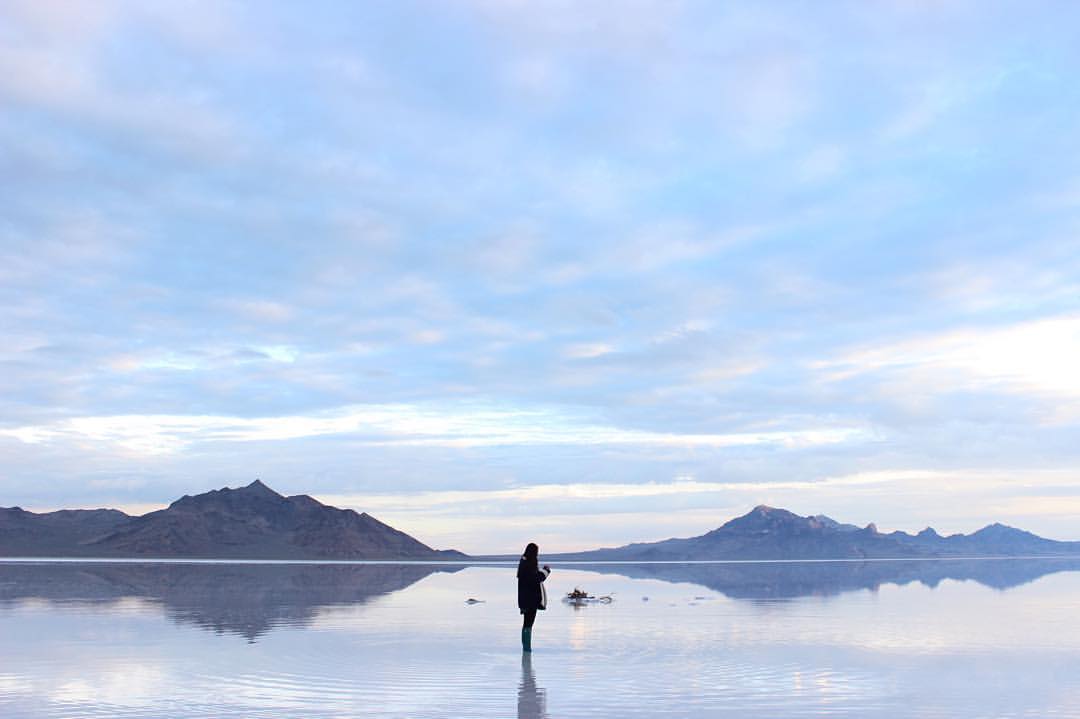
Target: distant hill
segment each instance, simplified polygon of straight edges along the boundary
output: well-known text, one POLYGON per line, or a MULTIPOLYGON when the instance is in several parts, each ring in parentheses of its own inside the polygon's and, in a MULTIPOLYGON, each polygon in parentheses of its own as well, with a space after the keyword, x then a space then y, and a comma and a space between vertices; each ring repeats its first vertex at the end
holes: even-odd
POLYGON ((178 499, 165 509, 134 517, 115 510, 66 510, 38 515, 18 508, 0 509, 0 556, 154 557, 262 559, 360 559, 441 560, 466 558, 461 552, 434 549, 368 515, 325 505, 306 495, 282 496, 258 480, 240 489, 225 488, 178 499))
POLYGON ((872 523, 863 528, 841 523, 823 515, 803 517, 786 510, 762 505, 701 536, 625 545, 620 547, 549 556, 553 559, 592 561, 681 561, 735 559, 744 560, 912 558, 958 556, 1015 556, 1080 555, 1080 542, 1060 542, 1039 537, 1028 532, 999 524, 993 524, 969 535, 957 534, 944 537, 929 527, 913 536, 904 532, 880 533, 872 523))
POLYGON ((79 510, 63 510, 40 514, 26 511, 18 507, 0 509, 0 556, 65 556, 72 549, 105 537, 133 519, 125 513, 111 509, 79 510))
MULTIPOLYGON (((458 551, 434 549, 368 515, 325 505, 306 495, 282 496, 258 480, 238 489, 225 488, 178 499, 167 508, 135 517, 110 509, 60 511, 38 514, 17 508, 0 508, 0 556, 136 557, 266 559, 447 560, 469 558, 458 551)), ((704 535, 549 556, 553 559, 588 561, 644 561, 848 559, 1013 556, 1080 556, 1080 542, 1057 542, 995 522, 969 535, 942 536, 930 527, 914 535, 903 532, 880 533, 872 523, 860 528, 820 515, 803 517, 782 509, 762 505, 704 535)))

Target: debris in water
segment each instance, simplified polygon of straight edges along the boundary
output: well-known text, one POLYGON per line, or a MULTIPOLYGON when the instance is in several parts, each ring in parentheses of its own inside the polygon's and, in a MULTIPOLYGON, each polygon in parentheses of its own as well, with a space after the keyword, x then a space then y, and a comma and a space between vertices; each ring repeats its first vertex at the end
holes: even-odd
POLYGON ((596 596, 590 595, 585 591, 575 587, 573 591, 567 593, 562 601, 575 606, 584 606, 585 604, 596 603, 606 604, 614 601, 611 595, 596 596))

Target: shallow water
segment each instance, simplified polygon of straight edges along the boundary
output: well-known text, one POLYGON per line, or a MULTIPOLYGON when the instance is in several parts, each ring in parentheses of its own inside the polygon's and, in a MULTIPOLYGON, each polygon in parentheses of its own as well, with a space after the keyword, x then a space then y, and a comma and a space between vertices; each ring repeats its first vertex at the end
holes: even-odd
POLYGON ((537 618, 532 657, 521 655, 513 566, 0 563, 0 717, 555 717, 878 716, 917 717, 1080 717, 1080 562, 1073 560, 986 560, 982 561, 556 566, 548 585, 553 604, 537 618), (573 607, 556 600, 575 586, 614 597, 612 603, 573 607))

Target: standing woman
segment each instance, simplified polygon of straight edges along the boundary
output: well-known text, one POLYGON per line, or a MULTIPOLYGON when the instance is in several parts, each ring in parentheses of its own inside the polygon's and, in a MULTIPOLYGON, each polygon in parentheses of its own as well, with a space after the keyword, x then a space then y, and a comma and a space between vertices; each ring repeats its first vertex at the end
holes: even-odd
POLYGON ((517 573, 518 587, 518 602, 519 610, 524 616, 521 639, 524 652, 531 652, 531 634, 537 611, 546 609, 546 594, 542 585, 552 570, 545 564, 541 570, 538 566, 538 546, 534 543, 529 543, 525 549, 524 553, 519 562, 517 573))

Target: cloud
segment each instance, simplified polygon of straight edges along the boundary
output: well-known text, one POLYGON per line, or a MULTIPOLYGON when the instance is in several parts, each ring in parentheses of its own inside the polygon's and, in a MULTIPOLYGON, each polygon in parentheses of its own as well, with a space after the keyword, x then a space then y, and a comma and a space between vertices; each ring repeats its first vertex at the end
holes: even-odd
POLYGON ((899 375, 906 379, 909 387, 916 386, 929 393, 947 393, 961 390, 1006 393, 1037 397, 1058 407, 1061 420, 1075 419, 1077 414, 1067 410, 1080 395, 1080 377, 1075 370, 1075 358, 1080 356, 1080 315, 1062 315, 997 327, 957 330, 922 336, 907 340, 853 350, 831 359, 815 363, 815 369, 822 370, 830 380, 837 381, 864 374, 899 375))
POLYGON ((407 495, 373 494, 356 496, 335 495, 327 500, 350 505, 370 507, 372 511, 429 510, 451 507, 454 512, 468 505, 480 503, 524 503, 553 500, 567 500, 571 502, 635 498, 653 498, 677 495, 691 495, 715 493, 752 493, 764 490, 805 489, 809 490, 842 487, 852 487, 940 477, 936 473, 924 471, 905 471, 901 472, 874 472, 810 481, 773 481, 765 483, 700 481, 692 477, 681 477, 669 482, 549 484, 490 490, 466 490, 411 493, 407 495))
POLYGON ((939 307, 970 316, 1003 313, 1020 313, 1037 316, 1059 311, 1064 306, 1069 306, 1073 298, 1080 297, 1080 237, 1061 236, 1056 234, 1039 242, 1031 241, 995 256, 984 258, 960 257, 911 279, 911 284, 926 292, 929 300, 939 307))
POLYGON ((610 354, 616 350, 612 345, 604 343, 595 342, 593 343, 579 343, 568 346, 564 349, 563 354, 567 359, 591 359, 610 354))
POLYGON ((670 220, 639 226, 630 236, 619 240, 617 248, 619 263, 613 266, 608 257, 607 272, 629 270, 639 272, 654 272, 682 263, 688 264, 718 258, 726 251, 761 238, 771 229, 766 226, 738 226, 721 229, 703 226, 692 221, 670 220))
POLYGON ((718 448, 761 445, 792 448, 865 440, 870 436, 864 429, 851 427, 828 427, 722 434, 683 434, 645 431, 590 424, 561 412, 546 410, 506 410, 494 408, 461 409, 398 404, 355 407, 320 415, 252 418, 186 415, 131 415, 69 418, 42 426, 27 426, 0 430, 0 436, 9 436, 29 444, 90 441, 114 445, 128 451, 152 455, 173 453, 199 442, 259 442, 291 440, 329 435, 349 435, 361 442, 377 446, 431 446, 459 448, 505 446, 625 444, 643 446, 698 447, 718 448))
MULTIPOLYGON (((106 2, 75 6, 68 3, 17 3, 7 8, 20 32, 0 48, 0 97, 5 97, 11 110, 42 111, 82 129, 105 134, 121 145, 132 140, 143 145, 194 158, 204 162, 235 158, 242 139, 235 122, 208 91, 208 87, 182 80, 165 89, 154 82, 118 82, 110 65, 110 41, 120 41, 134 24, 150 35, 161 32, 190 40, 217 36, 217 47, 227 46, 220 35, 224 28, 205 33, 222 14, 206 6, 201 13, 186 12, 182 7, 159 4, 154 12, 140 13, 137 6, 106 2)), ((143 67, 136 65, 132 69, 136 75, 143 67)))
POLYGON ((40 38, 76 45, 97 41, 113 26, 121 14, 121 4, 116 2, 102 2, 75 6, 61 0, 12 0, 3 6, 13 25, 40 38))
MULTIPOLYGON (((290 488, 328 493, 416 492, 542 485, 665 484, 683 473, 701 482, 783 483, 920 465, 942 470, 1024 467, 1028 458, 1074 467, 1077 391, 1067 360, 1077 355, 1076 143, 1070 84, 1080 63, 1067 10, 1055 24, 1022 7, 470 2, 418 11, 412 4, 326 4, 298 13, 289 4, 10 2, 0 8, 0 503, 155 502, 195 489, 249 478, 252 468, 290 488)), ((704 521, 769 492, 665 494, 650 498, 677 519, 649 518, 649 497, 597 499, 626 527, 675 521, 684 514, 704 521)), ((778 502, 810 495, 859 519, 901 494, 906 481, 925 505, 934 501, 920 478, 826 490, 776 489, 778 502)), ((557 498, 527 500, 550 505, 568 528, 581 519, 557 498)), ((896 523, 921 515, 915 495, 892 514, 896 523)), ((979 500, 974 480, 964 498, 972 512, 995 509, 979 500)), ((603 531, 624 538, 613 518, 603 531)))
POLYGON ((1020 469, 1012 471, 934 468, 880 470, 799 479, 723 482, 681 477, 666 481, 548 484, 481 490, 396 493, 319 494, 322 501, 391 519, 396 526, 414 527, 438 546, 453 546, 473 552, 515 551, 503 538, 519 527, 523 517, 542 518, 532 530, 546 551, 572 551, 627 543, 702 534, 764 502, 806 515, 826 512, 839 521, 861 525, 874 521, 881 531, 901 530, 915 532, 930 524, 943 533, 971 532, 989 523, 989 517, 1026 527, 1039 523, 1060 539, 1076 539, 1068 530, 1069 511, 1080 499, 1076 473, 1070 470, 1020 469), (1053 486, 1065 486, 1065 493, 1045 494, 1053 486), (467 519, 468 533, 461 530, 462 519, 467 519))
POLYGON ((296 313, 295 308, 279 301, 260 299, 243 300, 239 299, 229 299, 221 303, 223 307, 248 319, 264 322, 280 323, 293 319, 296 313))
POLYGON ((85 59, 73 58, 61 60, 51 51, 7 47, 0 51, 0 79, 0 93, 11 102, 55 112, 77 123, 86 123, 140 138, 160 147, 198 156, 204 160, 230 157, 241 143, 232 123, 225 113, 197 93, 121 92, 105 86, 87 65, 85 59))

